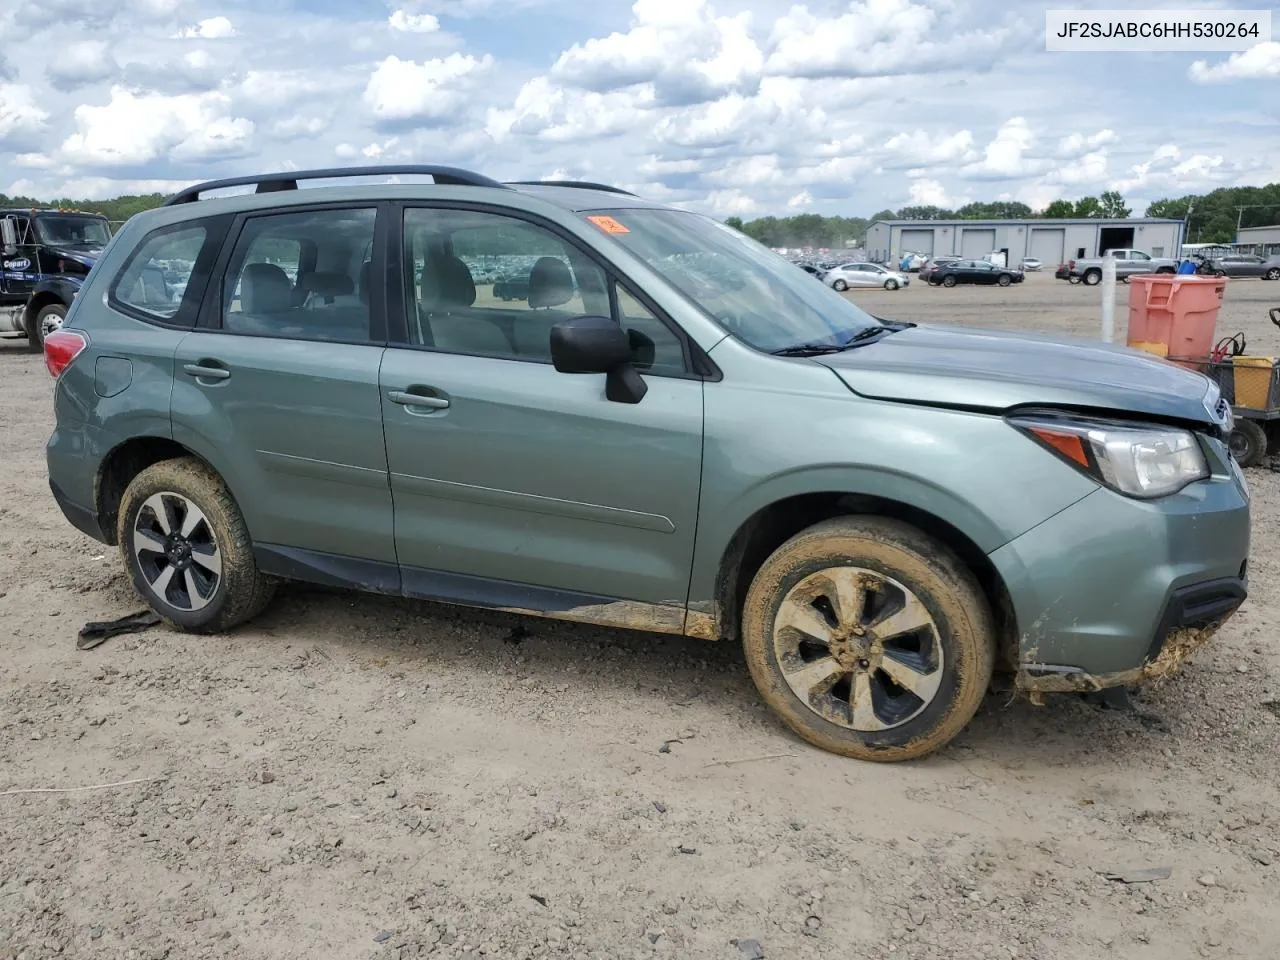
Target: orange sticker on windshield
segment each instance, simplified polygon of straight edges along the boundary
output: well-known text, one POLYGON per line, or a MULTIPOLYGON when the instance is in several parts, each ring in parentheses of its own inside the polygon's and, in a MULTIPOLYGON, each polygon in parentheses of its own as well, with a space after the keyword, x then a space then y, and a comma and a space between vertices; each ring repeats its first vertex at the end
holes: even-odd
POLYGON ((626 234, 630 232, 627 227, 612 217, 605 215, 592 215, 585 218, 594 224, 604 232, 608 234, 626 234))

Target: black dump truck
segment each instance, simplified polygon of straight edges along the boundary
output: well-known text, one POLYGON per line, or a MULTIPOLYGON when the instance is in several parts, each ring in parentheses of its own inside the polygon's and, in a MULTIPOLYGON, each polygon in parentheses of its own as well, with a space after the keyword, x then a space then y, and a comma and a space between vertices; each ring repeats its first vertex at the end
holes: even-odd
POLYGON ((0 337, 25 337, 32 350, 41 352, 45 335, 59 328, 77 292, 110 237, 109 222, 101 215, 62 209, 0 209, 0 337))

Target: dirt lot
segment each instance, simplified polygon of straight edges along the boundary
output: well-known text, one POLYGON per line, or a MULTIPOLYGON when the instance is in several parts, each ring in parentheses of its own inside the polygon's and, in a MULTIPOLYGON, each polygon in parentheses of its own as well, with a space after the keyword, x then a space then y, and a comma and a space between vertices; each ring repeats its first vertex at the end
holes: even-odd
MULTIPOLYGON (((155 629, 78 653, 75 632, 86 620, 114 618, 137 608, 115 553, 78 535, 48 496, 42 446, 51 428, 50 381, 39 360, 11 341, 0 344, 0 637, 0 956, 125 958, 680 957, 1126 958, 1273 957, 1280 935, 1275 892, 1280 881, 1280 656, 1274 639, 1280 615, 1280 475, 1250 470, 1256 505, 1251 600, 1183 675, 1136 698, 1137 712, 1121 714, 1065 697, 1040 707, 993 697, 953 747, 924 762, 895 767, 861 764, 808 749, 777 724, 754 693, 738 648, 297 588, 286 591, 259 622, 228 637, 196 638, 155 629), (1168 879, 1125 886, 1105 872, 1168 866, 1168 879), (10 789, 76 788, 141 778, 152 780, 102 790, 6 795, 10 789)), ((1095 334, 1098 292, 1040 276, 1012 289, 911 289, 853 295, 877 313, 904 318, 1095 334)), ((1280 284, 1234 281, 1218 332, 1246 331, 1256 351, 1280 350, 1280 334, 1264 318, 1280 284)))

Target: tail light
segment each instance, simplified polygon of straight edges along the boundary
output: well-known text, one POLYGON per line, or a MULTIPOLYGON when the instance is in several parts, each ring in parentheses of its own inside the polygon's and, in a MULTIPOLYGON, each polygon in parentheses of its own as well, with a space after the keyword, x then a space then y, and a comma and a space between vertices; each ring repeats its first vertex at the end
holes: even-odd
POLYGON ((64 328, 47 334, 44 340, 44 355, 47 369, 52 377, 57 379, 85 348, 88 344, 87 338, 77 331, 64 328))

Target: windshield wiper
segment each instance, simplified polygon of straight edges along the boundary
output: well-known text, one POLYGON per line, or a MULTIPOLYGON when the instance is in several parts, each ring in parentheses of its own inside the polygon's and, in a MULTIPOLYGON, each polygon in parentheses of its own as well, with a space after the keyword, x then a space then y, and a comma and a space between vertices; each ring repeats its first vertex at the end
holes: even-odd
POLYGON ((803 357, 823 355, 840 352, 849 349, 858 344, 877 338, 883 334, 894 332, 896 328, 887 325, 864 328, 840 343, 818 342, 809 342, 792 345, 771 351, 772 355, 788 357, 803 357))

